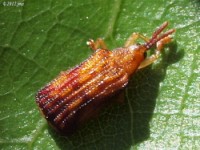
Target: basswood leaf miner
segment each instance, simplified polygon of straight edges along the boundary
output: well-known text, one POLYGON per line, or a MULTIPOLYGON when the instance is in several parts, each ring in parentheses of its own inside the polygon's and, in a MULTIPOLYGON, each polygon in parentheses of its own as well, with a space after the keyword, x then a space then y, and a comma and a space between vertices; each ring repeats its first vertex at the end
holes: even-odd
POLYGON ((62 134, 68 134, 73 132, 73 131, 87 120, 93 116, 108 102, 112 99, 114 95, 118 95, 128 83, 129 80, 136 71, 153 63, 158 58, 163 47, 172 40, 170 35, 175 32, 175 29, 171 29, 163 33, 162 32, 167 26, 169 22, 165 22, 158 28, 157 28, 150 39, 138 33, 133 33, 125 43, 124 47, 117 48, 112 51, 108 50, 103 40, 98 38, 96 42, 90 39, 87 43, 94 52, 90 57, 80 64, 69 70, 62 72, 53 80, 39 91, 36 96, 36 102, 45 118, 46 118, 50 125, 62 134), (145 53, 154 46, 156 46, 155 53, 147 58, 145 57, 145 53), (143 44, 135 44, 135 42, 139 37, 146 42, 143 44))

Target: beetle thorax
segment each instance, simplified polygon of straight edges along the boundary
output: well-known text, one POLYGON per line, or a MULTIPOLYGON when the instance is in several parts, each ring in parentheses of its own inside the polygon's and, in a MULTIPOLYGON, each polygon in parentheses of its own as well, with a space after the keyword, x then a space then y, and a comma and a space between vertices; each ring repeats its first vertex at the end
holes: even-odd
POLYGON ((145 49, 142 47, 137 45, 133 45, 127 48, 119 48, 114 50, 112 54, 113 54, 113 57, 119 66, 123 68, 129 75, 133 74, 138 68, 138 67, 144 59, 144 55, 145 49))

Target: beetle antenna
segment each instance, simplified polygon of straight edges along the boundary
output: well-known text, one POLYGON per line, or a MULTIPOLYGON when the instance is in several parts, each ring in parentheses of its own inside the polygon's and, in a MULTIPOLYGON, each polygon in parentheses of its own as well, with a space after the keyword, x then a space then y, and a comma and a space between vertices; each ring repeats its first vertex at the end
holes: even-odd
POLYGON ((148 50, 149 49, 155 44, 162 39, 170 35, 175 32, 175 29, 171 29, 167 31, 159 36, 160 33, 168 26, 168 22, 164 22, 153 34, 151 39, 146 43, 144 45, 147 49, 148 50))

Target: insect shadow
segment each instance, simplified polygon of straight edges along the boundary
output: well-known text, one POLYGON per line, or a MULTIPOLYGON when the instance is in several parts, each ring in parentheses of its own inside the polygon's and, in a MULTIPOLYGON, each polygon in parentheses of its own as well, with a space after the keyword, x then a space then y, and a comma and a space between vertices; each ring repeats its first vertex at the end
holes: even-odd
POLYGON ((177 46, 176 42, 167 45, 163 52, 159 64, 158 62, 152 70, 151 66, 140 70, 136 73, 135 73, 130 81, 128 86, 125 90, 125 100, 121 105, 117 104, 111 105, 100 112, 99 117, 89 121, 83 126, 73 134, 70 136, 61 136, 57 133, 50 127, 48 128, 50 134, 53 138, 59 148, 64 150, 67 149, 91 150, 96 149, 108 149, 123 150, 130 149, 130 147, 142 142, 149 138, 150 134, 150 130, 149 123, 153 115, 157 97, 159 92, 159 85, 161 81, 165 78, 167 67, 174 63, 178 62, 184 55, 184 51, 182 50, 177 51, 177 46), (167 49, 169 49, 168 51, 164 51, 167 49))

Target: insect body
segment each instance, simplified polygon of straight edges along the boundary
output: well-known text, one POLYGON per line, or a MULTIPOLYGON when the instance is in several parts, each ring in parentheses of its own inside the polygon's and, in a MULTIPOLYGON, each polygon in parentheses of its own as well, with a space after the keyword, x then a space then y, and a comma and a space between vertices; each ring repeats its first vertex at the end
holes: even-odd
POLYGON ((161 33, 168 24, 169 23, 165 22, 155 31, 150 39, 140 34, 134 33, 129 37, 124 47, 114 49, 113 51, 108 51, 102 39, 98 39, 95 43, 93 40, 89 40, 87 43, 95 52, 86 60, 79 65, 75 67, 70 70, 63 72, 57 77, 38 92, 36 96, 36 101, 41 111, 50 124, 52 126, 63 134, 67 134, 70 133, 77 127, 88 119, 100 108, 108 101, 110 101, 111 97, 116 94, 120 92, 128 83, 128 81, 135 71, 148 65, 152 63, 157 59, 164 44, 169 43, 171 40, 170 35, 176 30, 172 29, 162 34, 161 33), (147 50, 148 50, 156 44, 155 54, 147 58, 144 56, 147 50), (139 45, 134 43, 137 38, 142 38, 146 43, 139 45), (101 46, 101 48, 97 47, 101 46))

